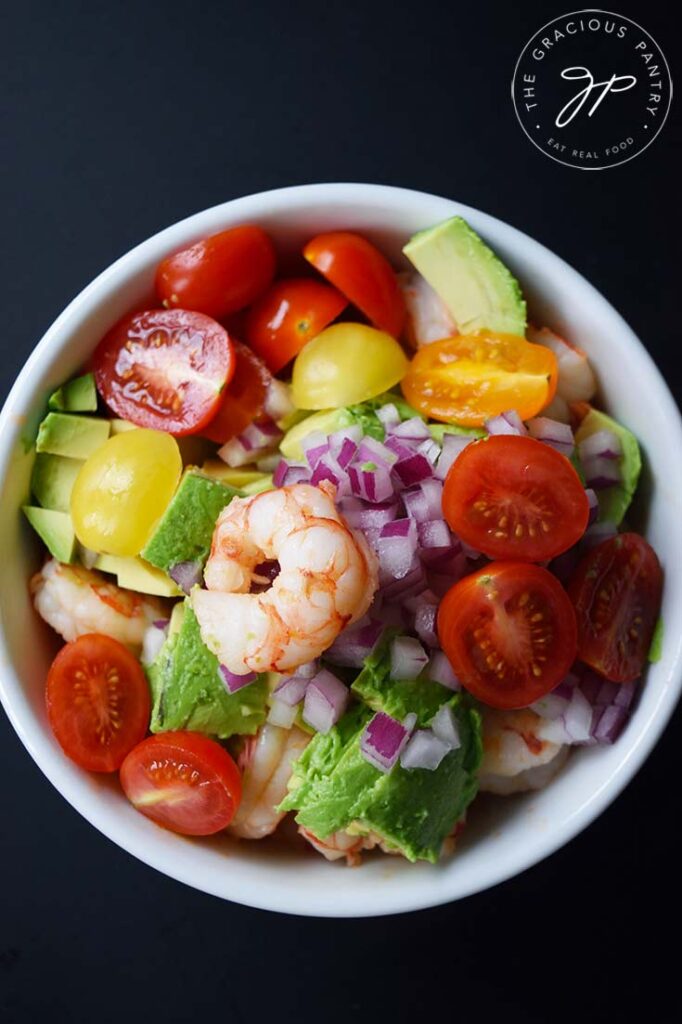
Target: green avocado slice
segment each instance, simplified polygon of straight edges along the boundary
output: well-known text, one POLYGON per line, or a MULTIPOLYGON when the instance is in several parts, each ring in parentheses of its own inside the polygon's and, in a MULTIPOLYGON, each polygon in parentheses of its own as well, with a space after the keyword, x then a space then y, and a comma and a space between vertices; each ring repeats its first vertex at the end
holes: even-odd
POLYGON ((617 525, 621 523, 630 505, 638 484, 642 463, 638 441, 630 431, 606 414, 593 408, 582 421, 575 435, 576 447, 588 437, 600 430, 609 430, 619 438, 622 448, 622 455, 619 461, 621 473, 621 484, 598 491, 599 511, 599 520, 611 522, 617 525))
POLYGON ((81 412, 95 412, 97 408, 97 394, 94 377, 91 372, 67 382, 55 391, 48 400, 48 410, 74 413, 81 412))
POLYGON ((268 690, 266 678, 262 676, 232 695, 228 692, 221 677, 217 658, 208 650, 201 639, 198 622, 191 608, 186 604, 177 606, 182 612, 174 612, 173 628, 153 663, 146 669, 153 698, 153 708, 150 728, 153 733, 184 729, 218 737, 222 739, 237 734, 253 734, 265 720, 268 690))

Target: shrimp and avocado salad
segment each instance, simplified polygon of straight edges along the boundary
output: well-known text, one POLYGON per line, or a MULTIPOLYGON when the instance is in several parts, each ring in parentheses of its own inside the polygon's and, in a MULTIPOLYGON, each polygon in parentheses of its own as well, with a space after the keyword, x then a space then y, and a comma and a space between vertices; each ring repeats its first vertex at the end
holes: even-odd
POLYGON ((49 671, 45 690, 49 723, 65 754, 89 772, 118 772, 123 791, 137 810, 162 827, 193 837, 221 832, 256 841, 273 833, 288 814, 306 846, 353 865, 367 849, 434 862, 454 845, 477 793, 510 794, 545 786, 563 766, 573 746, 614 743, 626 724, 647 661, 660 649, 661 565, 647 541, 623 525, 641 473, 637 438, 595 405, 597 382, 585 351, 545 326, 530 326, 520 285, 461 216, 416 233, 403 248, 409 270, 397 273, 373 243, 350 230, 320 234, 304 247, 297 277, 278 276, 273 240, 256 224, 231 228, 166 257, 156 270, 154 306, 129 313, 99 339, 87 366, 52 394, 36 437, 31 499, 23 511, 49 553, 29 584, 37 613, 65 640, 49 671))

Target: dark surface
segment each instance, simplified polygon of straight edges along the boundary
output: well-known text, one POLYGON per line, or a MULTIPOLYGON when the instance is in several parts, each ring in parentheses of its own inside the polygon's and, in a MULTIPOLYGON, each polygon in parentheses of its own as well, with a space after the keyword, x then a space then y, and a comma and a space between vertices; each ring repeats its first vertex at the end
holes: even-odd
MULTIPOLYGON (((617 169, 592 174, 554 164, 531 146, 515 120, 508 89, 514 63, 528 36, 571 4, 415 3, 381 10, 372 0, 284 4, 64 2, 16 4, 5 14, 1 93, 8 112, 2 133, 4 170, 2 395, 47 325, 79 289, 129 247, 182 216, 240 194, 292 183, 333 180, 377 181, 415 187, 460 199, 525 229, 580 269, 622 312, 658 361, 679 400, 682 394, 679 346, 679 140, 675 104, 665 130, 645 154, 617 169)), ((490 892, 432 912, 367 922, 310 921, 247 910, 184 888, 129 857, 82 820, 42 777, 2 715, 0 722, 0 778, 2 782, 0 945, 0 1020, 7 1022, 187 1021, 208 1013, 233 1021, 455 1020, 673 1020, 679 974, 676 932, 679 909, 679 849, 673 837, 679 803, 679 717, 624 795, 588 831, 543 864, 490 892)), ((645 24, 675 67, 680 49, 669 8, 641 3, 616 8, 645 24)))

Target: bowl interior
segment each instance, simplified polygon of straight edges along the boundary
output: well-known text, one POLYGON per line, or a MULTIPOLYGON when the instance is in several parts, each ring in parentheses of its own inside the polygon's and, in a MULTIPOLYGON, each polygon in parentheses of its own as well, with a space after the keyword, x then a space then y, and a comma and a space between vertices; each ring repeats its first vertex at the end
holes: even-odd
POLYGON ((4 541, 4 571, 0 579, 0 693, 12 723, 37 763, 63 795, 102 832, 145 862, 197 888, 248 905, 312 915, 357 916, 405 911, 447 902, 499 882, 533 864, 575 835, 613 799, 648 754, 674 707, 681 677, 682 587, 672 569, 682 563, 682 431, 676 407, 655 366, 623 320, 595 290, 561 260, 523 234, 479 212, 441 198, 382 186, 320 185, 285 189, 236 200, 182 221, 132 250, 87 287, 56 321, 28 361, 3 410, 0 431, 0 527, 4 541), (543 792, 505 800, 485 798, 475 804, 456 856, 438 865, 409 865, 398 858, 368 857, 360 869, 349 870, 283 843, 234 843, 225 838, 197 841, 179 838, 156 828, 128 805, 114 780, 83 773, 64 758, 47 728, 43 697, 45 674, 58 642, 32 611, 26 582, 39 563, 39 548, 16 510, 27 499, 31 460, 26 452, 50 390, 78 369, 104 332, 129 309, 150 299, 155 265, 165 253, 227 226, 255 220, 273 234, 286 270, 302 269, 300 247, 315 233, 336 228, 357 229, 378 243, 397 265, 405 264, 400 249, 412 233, 455 213, 463 214, 521 280, 534 322, 546 323, 584 347, 598 373, 605 407, 634 431, 642 443, 646 464, 643 492, 635 514, 667 570, 664 603, 666 634, 663 660, 650 667, 634 717, 615 746, 576 751, 556 780, 543 792))

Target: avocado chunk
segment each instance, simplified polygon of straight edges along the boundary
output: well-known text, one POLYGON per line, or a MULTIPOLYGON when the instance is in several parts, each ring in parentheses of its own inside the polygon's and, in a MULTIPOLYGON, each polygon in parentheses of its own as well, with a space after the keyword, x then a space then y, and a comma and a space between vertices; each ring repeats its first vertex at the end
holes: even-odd
POLYGON ((457 216, 415 234, 402 251, 443 301, 463 334, 485 329, 524 336, 526 328, 526 306, 519 284, 502 262, 467 223, 462 217, 457 216))
POLYGON ((355 704, 327 734, 316 734, 294 767, 288 794, 278 809, 297 811, 296 821, 321 839, 342 828, 354 834, 376 833, 388 848, 397 850, 410 860, 437 861, 444 840, 477 793, 477 772, 481 756, 480 721, 478 713, 467 705, 464 698, 429 680, 391 681, 387 636, 367 660, 352 688, 354 693, 368 703, 355 704), (416 713, 419 727, 426 727, 443 704, 451 708, 458 724, 461 746, 445 755, 436 771, 405 770, 398 762, 389 773, 382 773, 364 758, 359 747, 362 734, 374 711, 379 709, 401 720, 410 712, 416 713))
POLYGON ((100 571, 116 575, 118 583, 121 587, 141 593, 163 597, 179 597, 183 594, 173 581, 163 572, 138 557, 127 557, 102 554, 96 559, 94 567, 100 571))
POLYGON ((76 544, 75 533, 70 515, 66 512, 34 506, 24 506, 23 511, 30 524, 40 537, 52 556, 62 563, 71 563, 75 560, 76 544))
POLYGON ((36 455, 31 480, 31 490, 40 505, 45 508, 63 512, 69 512, 71 492, 77 476, 83 464, 82 460, 75 459, 43 452, 36 455))
POLYGON ((218 660, 206 647, 201 639, 198 622, 190 606, 185 603, 177 605, 172 617, 168 636, 155 660, 147 671, 153 698, 153 708, 150 728, 153 733, 179 729, 185 729, 223 738, 236 734, 254 734, 265 719, 268 688, 264 675, 232 695, 228 692, 222 679, 218 660))
POLYGON ((261 482, 269 476, 258 470, 239 467, 235 468, 230 467, 219 458, 206 460, 201 467, 201 472, 208 477, 235 489, 240 490, 247 486, 261 482))
POLYGON ((285 458, 299 462, 305 458, 302 442, 310 433, 317 432, 327 435, 357 424, 361 426, 363 433, 383 442, 385 434, 383 425, 376 414, 377 410, 387 404, 395 405, 402 420, 406 420, 422 414, 414 409, 399 395, 388 392, 357 405, 336 409, 323 410, 308 416, 289 430, 280 443, 280 451, 285 458))
POLYGON ((116 418, 110 419, 110 430, 112 437, 120 433, 124 433, 133 430, 138 429, 136 425, 133 423, 124 419, 116 418))
POLYGON ((638 441, 631 432, 606 414, 592 408, 582 421, 575 435, 576 447, 588 437, 600 430, 608 430, 619 438, 622 448, 622 454, 619 460, 621 475, 621 483, 598 491, 599 513, 599 521, 607 521, 619 525, 622 521, 630 505, 638 484, 641 468, 641 456, 638 441))
POLYGON ((237 490, 209 478, 196 469, 187 469, 184 474, 176 492, 141 554, 146 561, 166 572, 179 563, 191 561, 203 565, 209 554, 214 527, 221 511, 237 494, 237 490))
POLYGON ((48 401, 48 410, 74 413, 83 412, 95 412, 97 408, 97 393, 93 374, 89 373, 69 381, 56 390, 50 397, 48 401))
POLYGON ((110 429, 109 421, 104 419, 57 412, 49 412, 40 425, 36 442, 36 451, 83 460, 87 458, 103 445, 108 438, 110 429))

